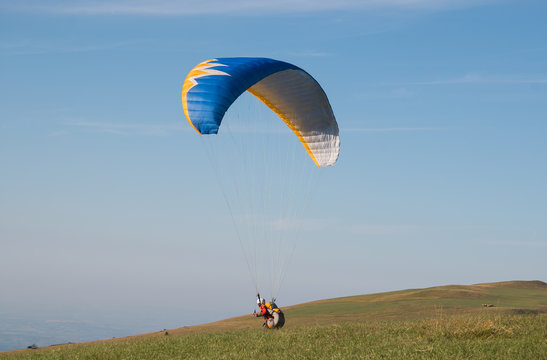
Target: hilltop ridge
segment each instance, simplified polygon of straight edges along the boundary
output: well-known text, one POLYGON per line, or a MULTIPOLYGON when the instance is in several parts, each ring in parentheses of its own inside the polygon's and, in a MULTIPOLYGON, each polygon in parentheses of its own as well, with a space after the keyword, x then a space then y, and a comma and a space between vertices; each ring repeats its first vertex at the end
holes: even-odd
POLYGON ((475 284, 473 285, 482 286, 505 286, 519 288, 547 288, 547 283, 544 282, 539 280, 533 280, 527 281, 519 280, 515 280, 513 281, 509 281, 489 283, 481 283, 475 284))
MULTIPOLYGON (((466 314, 474 314, 486 311, 507 312, 523 311, 540 313, 547 312, 547 283, 539 280, 530 281, 510 281, 464 285, 448 285, 419 289, 412 289, 372 294, 358 295, 329 299, 325 299, 282 307, 287 317, 286 328, 356 322, 384 320, 394 321, 427 318, 441 315, 466 314), (489 308, 482 307, 485 303, 495 305, 489 308)), ((206 324, 168 330, 171 334, 200 332, 211 332, 241 329, 253 329, 260 325, 258 320, 248 315, 243 315, 206 324)))
MULTIPOLYGON (((547 283, 539 280, 532 281, 509 281, 493 283, 484 283, 469 285, 449 285, 418 289, 412 289, 320 300, 283 307, 287 320, 284 329, 305 328, 312 326, 328 326, 340 324, 354 324, 373 323, 379 321, 405 321, 422 320, 456 315, 461 316, 498 313, 503 314, 547 314, 547 283), (492 307, 483 307, 489 303, 492 307)), ((116 343, 133 339, 141 339, 165 337, 165 331, 171 336, 179 336, 204 333, 217 333, 232 331, 261 329, 261 321, 247 314, 206 324, 173 329, 127 337, 70 345, 50 346, 45 348, 59 348, 76 345, 116 343)), ((14 350, 18 352, 28 350, 14 350)))

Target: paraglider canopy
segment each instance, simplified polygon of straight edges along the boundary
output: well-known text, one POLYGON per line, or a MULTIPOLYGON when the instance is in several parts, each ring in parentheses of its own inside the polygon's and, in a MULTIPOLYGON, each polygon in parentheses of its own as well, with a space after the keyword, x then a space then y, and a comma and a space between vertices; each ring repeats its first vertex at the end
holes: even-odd
POLYGON ((225 113, 230 106, 243 92, 248 91, 259 99, 280 117, 298 138, 311 158, 317 166, 329 166, 334 164, 338 158, 340 142, 338 126, 326 94, 316 80, 304 70, 292 64, 267 58, 217 58, 204 61, 192 69, 184 81, 182 92, 182 103, 186 119, 199 134, 217 134, 225 113))
MULTIPOLYGON (((257 293, 262 285, 264 275, 270 275, 272 300, 276 298, 294 249, 302 222, 298 217, 306 208, 311 197, 312 181, 317 178, 318 167, 333 166, 337 161, 340 147, 339 130, 333 111, 324 91, 316 80, 307 72, 295 65, 274 59, 241 57, 243 58, 217 58, 206 60, 194 67, 187 76, 182 86, 182 104, 185 116, 192 127, 201 135, 218 135, 200 137, 203 143, 223 195, 257 293), (257 113, 249 112, 253 107, 246 107, 239 117, 238 107, 248 98, 261 109, 257 113)), ((259 305, 266 303, 257 295, 259 305)), ((207 213, 207 222, 212 217, 207 213)))

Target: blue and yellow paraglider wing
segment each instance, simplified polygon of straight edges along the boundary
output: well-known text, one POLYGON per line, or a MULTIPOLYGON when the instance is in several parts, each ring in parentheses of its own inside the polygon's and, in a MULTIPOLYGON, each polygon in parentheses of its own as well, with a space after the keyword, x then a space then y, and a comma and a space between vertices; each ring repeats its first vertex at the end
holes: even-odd
POLYGON ((185 115, 192 127, 201 134, 216 134, 219 128, 225 113, 232 103, 245 91, 249 91, 276 113, 297 136, 312 159, 319 166, 333 165, 337 161, 339 150, 339 132, 337 123, 326 95, 316 80, 303 70, 289 63, 265 58, 219 58, 204 61, 191 70, 184 82, 182 92, 182 103, 185 115))

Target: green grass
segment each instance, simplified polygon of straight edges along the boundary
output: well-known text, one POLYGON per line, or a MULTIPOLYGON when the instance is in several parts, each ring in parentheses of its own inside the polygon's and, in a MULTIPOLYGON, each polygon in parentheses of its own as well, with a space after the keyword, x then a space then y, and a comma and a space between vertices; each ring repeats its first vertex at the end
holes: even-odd
POLYGON ((547 284, 528 282, 514 282, 466 286, 450 286, 326 300, 287 308, 287 326, 281 330, 267 331, 261 329, 260 320, 245 316, 200 326, 169 330, 169 336, 161 332, 132 337, 89 343, 54 346, 34 350, 0 353, 0 359, 261 359, 265 358, 280 359, 547 359, 547 284), (495 308, 482 308, 483 303, 495 304, 495 308))
POLYGON ((526 315, 495 314, 491 313, 471 316, 454 316, 408 321, 376 321, 368 323, 355 323, 297 328, 274 331, 251 330, 224 331, 216 333, 196 333, 184 336, 165 336, 145 337, 95 344, 79 344, 54 347, 17 354, 7 355, 6 359, 236 359, 244 358, 253 359, 271 358, 276 359, 467 359, 547 359, 547 314, 526 315))

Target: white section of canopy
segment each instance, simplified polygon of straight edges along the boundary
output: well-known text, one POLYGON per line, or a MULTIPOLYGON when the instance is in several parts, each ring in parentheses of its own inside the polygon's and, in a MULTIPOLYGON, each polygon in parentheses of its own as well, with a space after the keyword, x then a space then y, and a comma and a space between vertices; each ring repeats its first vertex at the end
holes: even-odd
POLYGON ((247 90, 253 94, 279 115, 298 137, 312 158, 318 166, 327 166, 334 165, 338 158, 340 145, 338 126, 329 102, 325 93, 316 80, 303 70, 284 70, 271 75, 263 79, 247 90))

